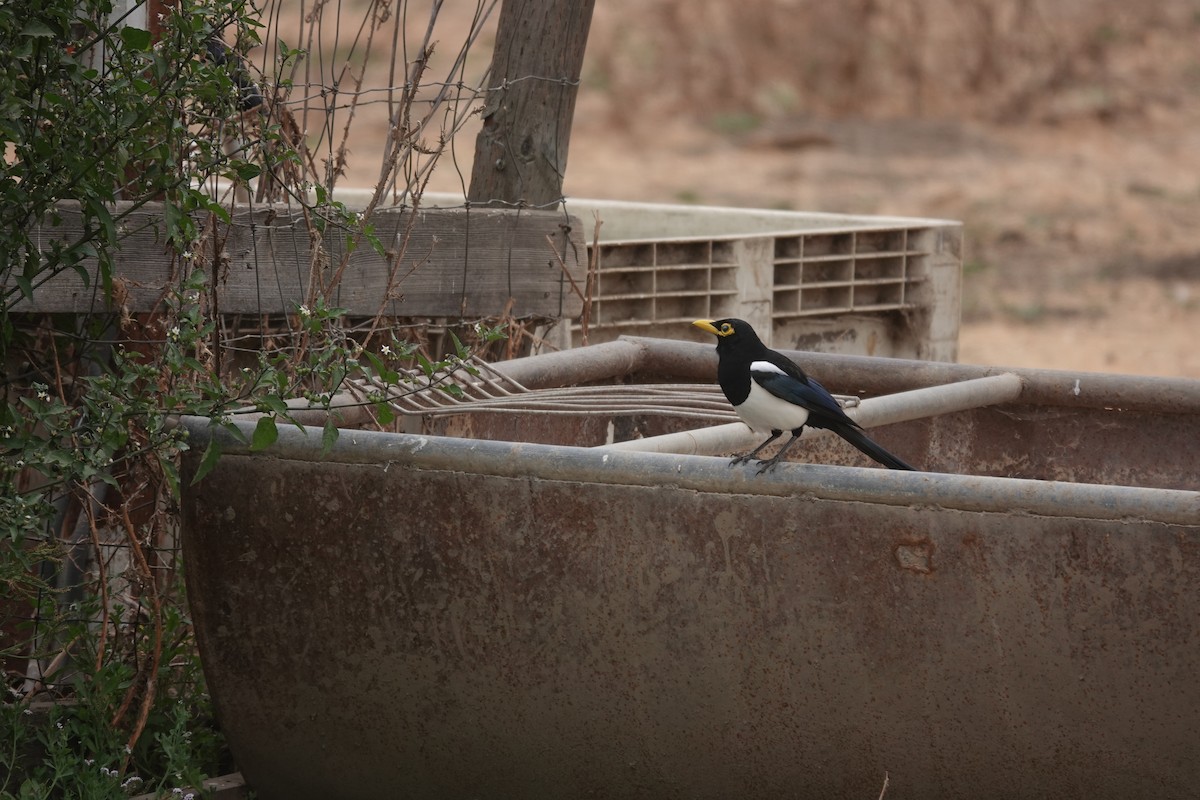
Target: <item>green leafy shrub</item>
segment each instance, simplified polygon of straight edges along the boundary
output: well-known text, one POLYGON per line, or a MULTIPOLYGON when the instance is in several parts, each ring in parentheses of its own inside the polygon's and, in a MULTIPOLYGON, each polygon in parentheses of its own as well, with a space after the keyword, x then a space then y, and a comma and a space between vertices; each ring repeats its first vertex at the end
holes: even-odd
MULTIPOLYGON (((355 334, 332 301, 334 286, 323 286, 283 320, 264 318, 241 348, 224 348, 218 339, 226 324, 208 301, 221 256, 210 240, 213 221, 231 219, 214 182, 243 187, 252 180, 273 199, 287 197, 310 212, 314 235, 332 224, 346 233, 346 253, 363 243, 379 250, 367 215, 354 214, 332 197, 332 177, 319 178, 284 104, 267 102, 289 89, 285 78, 252 87, 248 66, 213 43, 232 30, 241 47, 262 47, 256 10, 239 0, 183 0, 143 29, 118 16, 107 0, 14 1, 0 7, 0 265, 0 656, 4 663, 6 694, 0 706, 0 798, 106 798, 179 790, 231 766, 211 711, 186 606, 177 543, 178 459, 189 444, 173 421, 180 414, 204 416, 236 433, 237 414, 260 414, 250 446, 266 449, 291 417, 289 398, 327 407, 349 378, 375 378, 375 389, 363 400, 385 425, 391 418, 385 390, 415 380, 400 366, 416 363, 426 385, 465 364, 471 351, 455 339, 455 354, 435 362, 376 320, 366 335, 355 334), (124 308, 122 279, 114 272, 114 256, 132 232, 137 209, 162 208, 159 238, 176 283, 155 313, 132 315, 124 308), (103 311, 85 316, 24 312, 22 304, 62 273, 74 273, 101 299, 103 311), (83 234, 73 240, 53 235, 65 207, 80 210, 83 234), (241 124, 250 131, 231 149, 229 127, 241 124)), ((304 55, 280 43, 272 43, 278 68, 304 55)), ((478 328, 481 344, 503 337, 498 328, 478 328)), ((200 465, 210 470, 221 453, 212 445, 200 465)), ((338 436, 331 421, 324 432, 327 446, 338 436)))

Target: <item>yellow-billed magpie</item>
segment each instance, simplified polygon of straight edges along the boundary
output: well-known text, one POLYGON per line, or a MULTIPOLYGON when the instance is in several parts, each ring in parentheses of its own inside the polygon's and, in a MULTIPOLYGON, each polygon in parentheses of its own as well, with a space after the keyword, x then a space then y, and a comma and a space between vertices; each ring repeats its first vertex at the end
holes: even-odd
POLYGON ((909 470, 915 469, 890 453, 866 436, 859 425, 847 416, 833 396, 818 382, 787 357, 766 347, 748 323, 738 319, 696 320, 693 325, 717 336, 718 382, 723 392, 743 421, 754 430, 771 432, 769 438, 749 453, 735 457, 731 463, 740 464, 752 459, 786 430, 791 432, 791 437, 774 457, 760 460, 759 473, 772 469, 800 436, 805 426, 830 430, 876 461, 892 469, 909 470))

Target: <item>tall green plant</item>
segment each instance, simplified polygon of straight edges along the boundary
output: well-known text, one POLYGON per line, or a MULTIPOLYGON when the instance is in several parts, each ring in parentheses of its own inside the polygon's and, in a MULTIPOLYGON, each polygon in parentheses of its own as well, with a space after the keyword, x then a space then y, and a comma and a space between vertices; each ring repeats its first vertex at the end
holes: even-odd
POLYGON ((219 769, 220 745, 213 732, 172 555, 156 549, 170 540, 169 519, 153 512, 173 493, 176 454, 186 445, 167 421, 173 410, 216 415, 238 396, 196 357, 206 323, 190 302, 204 281, 201 263, 180 259, 183 282, 155 330, 144 331, 145 347, 117 344, 133 321, 122 317, 113 275, 114 255, 127 235, 132 211, 152 201, 165 205, 162 237, 169 250, 182 255, 199 237, 197 217, 225 212, 198 187, 210 176, 239 177, 249 171, 246 160, 226 157, 204 120, 236 116, 239 90, 229 70, 204 57, 209 42, 229 26, 254 39, 254 18, 240 1, 185 2, 158 21, 159 37, 116 16, 109 2, 51 0, 0 4, 0 253, 0 358, 4 379, 0 421, 0 620, 9 636, 0 641, 8 691, 0 716, 0 797, 119 797, 150 789, 184 787, 219 769), (82 318, 22 315, 19 304, 65 270, 75 272, 107 297, 115 313, 82 318), (74 240, 54 233, 63 204, 78 206, 84 232, 74 240), (62 701, 44 715, 33 713, 33 699, 62 701), (113 553, 124 553, 118 576, 113 553))
MULTIPOLYGON (((253 9, 238 0, 182 1, 154 23, 158 36, 117 16, 105 0, 0 3, 0 338, 0 456, 0 655, 6 665, 6 695, 0 711, 0 798, 111 797, 191 785, 220 768, 220 745, 212 725, 177 573, 169 508, 178 492, 177 455, 188 446, 170 420, 173 413, 203 414, 221 423, 240 405, 283 411, 281 396, 295 388, 297 369, 284 374, 279 358, 264 354, 242 370, 216 371, 207 343, 215 323, 201 303, 212 269, 200 252, 202 219, 229 218, 226 209, 200 187, 216 177, 238 182, 278 166, 264 161, 265 148, 227 155, 218 128, 244 111, 245 88, 235 70, 211 57, 212 42, 228 28, 253 45, 258 31, 253 9), (137 209, 154 201, 164 208, 160 236, 181 279, 162 312, 136 320, 123 313, 112 265, 137 209), (72 270, 106 297, 112 311, 83 318, 22 314, 20 305, 58 274, 72 270), (65 203, 79 207, 83 234, 71 240, 54 232, 65 203), (61 700, 46 715, 32 713, 34 699, 61 700)), ((353 355, 345 341, 332 348, 314 336, 320 356, 309 361, 305 379, 320 386, 353 355)), ((334 336, 337 315, 325 314, 320 333, 334 336)), ((268 123, 256 128, 265 141, 275 136, 268 123)))
MULTIPOLYGON (((181 414, 205 416, 231 430, 237 413, 259 413, 251 448, 270 447, 294 397, 328 406, 347 378, 372 378, 374 388, 364 399, 385 423, 391 415, 385 390, 412 379, 399 366, 416 362, 427 385, 466 365, 467 347, 436 363, 376 325, 356 340, 328 295, 337 287, 320 286, 275 330, 258 332, 257 346, 221 361, 220 325, 210 303, 220 256, 212 222, 230 220, 229 210, 209 190, 216 180, 243 185, 253 179, 305 206, 315 243, 332 227, 347 235, 346 252, 363 242, 377 249, 368 215, 355 214, 333 199, 331 179, 320 177, 281 101, 269 114, 248 102, 247 68, 213 42, 234 35, 241 46, 262 46, 256 10, 242 0, 180 0, 144 29, 117 15, 109 0, 16 0, 0 4, 0 458, 0 660, 4 661, 7 693, 0 704, 0 798, 112 797, 191 786, 224 766, 182 594, 172 512, 179 495, 178 457, 189 445, 172 420, 181 414), (124 310, 115 257, 135 223, 135 211, 151 203, 163 211, 157 232, 177 282, 156 313, 134 317, 124 310), (21 306, 63 272, 74 272, 106 300, 108 311, 86 316, 29 314, 21 306), (64 207, 78 208, 84 232, 73 240, 54 230, 64 207), (231 149, 223 131, 238 120, 250 122, 244 146, 231 149), (33 700, 61 701, 36 714, 33 700)), ((284 76, 304 54, 271 41, 277 73, 284 76)), ((262 95, 280 98, 288 89, 286 79, 268 79, 262 95)), ((214 444, 201 460, 201 474, 220 458, 214 444)), ((475 331, 484 344, 503 335, 484 326, 475 331)), ((338 435, 331 422, 323 435, 327 445, 338 435)), ((419 141, 405 141, 412 153, 425 153, 419 141)))

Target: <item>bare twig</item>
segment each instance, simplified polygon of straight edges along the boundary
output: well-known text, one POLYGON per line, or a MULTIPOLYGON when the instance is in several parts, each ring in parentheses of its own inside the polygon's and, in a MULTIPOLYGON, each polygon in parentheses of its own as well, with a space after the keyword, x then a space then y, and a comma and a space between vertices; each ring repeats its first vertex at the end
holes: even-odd
POLYGON ((157 677, 163 651, 163 615, 158 586, 142 547, 129 513, 129 506, 126 502, 121 509, 121 518, 125 531, 127 541, 137 569, 143 579, 143 583, 151 602, 154 633, 150 663, 144 666, 139 677, 144 676, 144 681, 134 680, 121 707, 113 721, 113 726, 117 725, 127 709, 139 684, 143 685, 139 714, 126 745, 126 754, 122 766, 122 773, 128 765, 133 749, 144 730, 153 706, 157 684, 157 677))
POLYGON ((102 552, 93 504, 90 497, 82 501, 84 511, 87 515, 89 532, 96 557, 100 598, 101 622, 100 631, 96 649, 96 656, 94 669, 97 674, 103 665, 110 621, 110 613, 108 593, 108 581, 105 562, 102 552))
POLYGON ((551 234, 546 234, 545 238, 561 270, 569 282, 572 290, 577 297, 582 301, 586 301, 586 297, 583 289, 581 289, 565 264, 563 258, 558 251, 551 234))
POLYGON ((585 347, 588 343, 590 316, 598 274, 600 252, 600 230, 603 223, 598 212, 594 212, 594 226, 592 246, 589 255, 585 288, 584 305, 580 316, 581 336, 581 342, 585 347))

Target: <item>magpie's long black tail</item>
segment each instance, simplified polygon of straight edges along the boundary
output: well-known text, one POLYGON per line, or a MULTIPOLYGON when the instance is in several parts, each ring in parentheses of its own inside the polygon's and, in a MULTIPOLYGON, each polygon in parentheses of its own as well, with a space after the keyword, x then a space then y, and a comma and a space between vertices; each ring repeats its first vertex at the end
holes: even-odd
POLYGON ((840 422, 827 427, 863 453, 883 465, 892 469, 912 471, 916 469, 889 452, 871 439, 859 428, 840 422))

